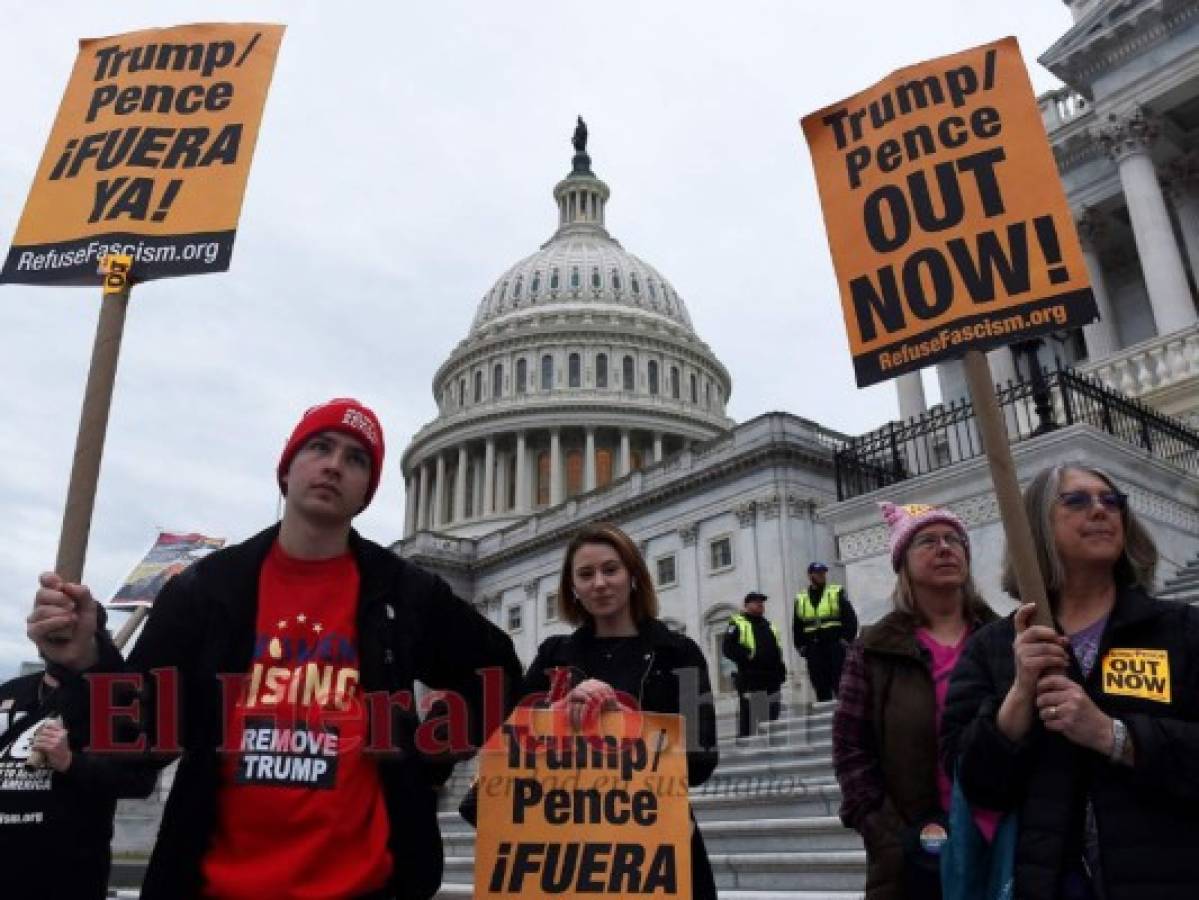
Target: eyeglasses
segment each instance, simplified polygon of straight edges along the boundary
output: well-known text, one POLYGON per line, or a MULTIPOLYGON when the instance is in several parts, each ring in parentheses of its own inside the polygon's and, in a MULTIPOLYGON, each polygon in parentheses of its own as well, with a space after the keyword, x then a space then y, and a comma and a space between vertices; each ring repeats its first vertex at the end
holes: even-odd
POLYGON ((951 550, 961 550, 965 548, 966 542, 961 536, 956 533, 951 532, 942 534, 922 534, 913 539, 911 546, 922 552, 929 552, 938 548, 943 544, 951 550))
POLYGON ((1090 511, 1097 502, 1105 511, 1122 512, 1127 506, 1127 495, 1116 491, 1107 491, 1094 494, 1084 490, 1075 490, 1058 494, 1058 502, 1069 511, 1077 513, 1090 511))

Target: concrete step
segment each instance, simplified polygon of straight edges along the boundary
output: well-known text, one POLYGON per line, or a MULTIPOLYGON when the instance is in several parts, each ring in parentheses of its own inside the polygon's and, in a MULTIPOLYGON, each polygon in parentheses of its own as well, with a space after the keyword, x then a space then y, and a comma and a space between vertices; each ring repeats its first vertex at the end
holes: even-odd
POLYGON ((778 853, 734 854, 718 854, 709 856, 719 890, 748 889, 760 891, 789 889, 855 891, 864 884, 866 868, 866 855, 864 850, 847 851, 805 851, 778 853))

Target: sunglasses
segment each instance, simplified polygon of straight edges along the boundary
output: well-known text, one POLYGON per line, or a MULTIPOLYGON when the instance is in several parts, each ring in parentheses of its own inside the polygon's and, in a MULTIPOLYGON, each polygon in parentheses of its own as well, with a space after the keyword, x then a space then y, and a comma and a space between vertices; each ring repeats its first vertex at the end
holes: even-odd
POLYGON ((1070 512, 1089 512, 1097 502, 1105 511, 1120 512, 1125 511, 1127 504, 1127 495, 1116 491, 1107 491, 1094 494, 1084 490, 1075 490, 1058 494, 1058 502, 1070 512))

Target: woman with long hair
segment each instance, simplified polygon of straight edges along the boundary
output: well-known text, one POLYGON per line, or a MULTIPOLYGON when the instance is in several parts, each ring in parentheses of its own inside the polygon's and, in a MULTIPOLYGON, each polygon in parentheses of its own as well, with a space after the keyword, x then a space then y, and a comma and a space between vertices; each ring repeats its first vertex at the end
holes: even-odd
MULTIPOLYGON (((687 747, 689 785, 700 786, 712 773, 718 762, 716 727, 707 664, 699 647, 688 637, 671 631, 658 618, 658 601, 647 566, 633 541, 617 525, 602 523, 583 527, 568 544, 561 571, 558 599, 561 618, 576 626, 575 632, 543 641, 522 685, 525 695, 538 694, 567 710, 577 728, 602 710, 620 708, 622 700, 645 711, 680 714, 698 719, 685 732, 698 735, 697 745, 687 747)), ((694 900, 717 900, 714 880, 700 831, 692 819, 692 883, 694 900)))
MULTIPOLYGON (((946 765, 955 769, 967 800, 1019 814, 1014 866, 1014 894, 1024 900, 1189 900, 1199 896, 1199 870, 1193 857, 1199 846, 1199 609, 1151 597, 1157 554, 1154 544, 1112 476, 1085 463, 1068 463, 1041 471, 1025 489, 1024 502, 1036 543, 1039 566, 1054 617, 1054 627, 1033 625, 1034 604, 1025 604, 1010 617, 983 630, 970 644, 952 678, 944 720, 942 751, 946 765)), ((1010 550, 1005 563, 1004 588, 1019 600, 1010 550)))
POLYGON ((866 900, 936 900, 940 895, 936 842, 945 835, 944 820, 949 808, 951 784, 938 766, 937 737, 949 676, 970 634, 996 617, 981 598, 970 576, 970 540, 962 520, 949 510, 928 506, 882 504, 883 517, 889 529, 890 560, 896 574, 891 612, 864 632, 851 647, 845 663, 833 727, 833 762, 842 791, 841 820, 862 835, 868 856, 866 900))

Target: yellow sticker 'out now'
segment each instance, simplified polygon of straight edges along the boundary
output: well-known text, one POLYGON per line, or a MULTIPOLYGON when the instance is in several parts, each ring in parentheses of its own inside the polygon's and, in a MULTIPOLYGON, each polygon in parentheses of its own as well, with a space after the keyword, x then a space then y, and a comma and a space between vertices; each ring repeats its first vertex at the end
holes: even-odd
POLYGON ((1165 703, 1171 703, 1171 691, 1168 652, 1160 649, 1112 648, 1104 657, 1102 663, 1102 685, 1104 693, 1145 699, 1165 703))

